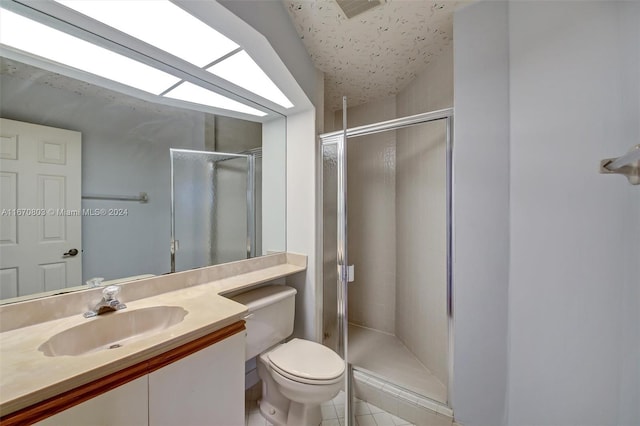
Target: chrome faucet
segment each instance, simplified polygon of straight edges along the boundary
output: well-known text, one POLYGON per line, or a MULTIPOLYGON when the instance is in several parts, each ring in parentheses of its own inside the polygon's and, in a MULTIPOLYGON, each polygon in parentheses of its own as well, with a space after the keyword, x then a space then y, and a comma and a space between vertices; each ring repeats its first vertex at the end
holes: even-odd
POLYGON ((115 285, 112 285, 105 288, 102 292, 102 298, 96 305, 93 309, 84 313, 83 316, 86 318, 90 318, 108 312, 119 310, 126 308, 126 305, 118 300, 117 297, 121 290, 119 286, 115 285))

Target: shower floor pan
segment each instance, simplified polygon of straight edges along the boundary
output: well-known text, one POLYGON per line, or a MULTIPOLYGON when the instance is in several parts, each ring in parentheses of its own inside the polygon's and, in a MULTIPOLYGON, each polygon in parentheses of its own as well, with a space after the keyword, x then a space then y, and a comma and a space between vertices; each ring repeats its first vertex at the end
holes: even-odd
POLYGON ((395 336, 349 323, 349 343, 348 347, 349 361, 355 368, 379 377, 397 386, 445 405, 447 401, 447 391, 445 386, 408 350, 402 342, 395 336))

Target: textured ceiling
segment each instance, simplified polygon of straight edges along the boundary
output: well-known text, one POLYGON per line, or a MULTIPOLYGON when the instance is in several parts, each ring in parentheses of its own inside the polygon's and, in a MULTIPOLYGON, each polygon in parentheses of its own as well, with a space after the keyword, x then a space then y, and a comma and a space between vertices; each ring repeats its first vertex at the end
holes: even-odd
POLYGON ((346 18, 334 0, 284 0, 298 33, 317 68, 325 73, 325 108, 333 111, 341 108, 343 95, 347 95, 349 107, 395 94, 403 88, 452 42, 453 11, 469 1, 439 0, 383 0, 381 5, 350 19, 346 18))
POLYGON ((105 99, 114 104, 126 105, 134 109, 138 109, 150 111, 156 113, 166 113, 168 108, 175 113, 178 109, 150 102, 127 95, 63 75, 53 72, 48 71, 7 58, 0 57, 0 76, 5 75, 24 81, 24 90, 33 84, 49 86, 55 89, 58 89, 68 94, 82 98, 96 98, 105 99))

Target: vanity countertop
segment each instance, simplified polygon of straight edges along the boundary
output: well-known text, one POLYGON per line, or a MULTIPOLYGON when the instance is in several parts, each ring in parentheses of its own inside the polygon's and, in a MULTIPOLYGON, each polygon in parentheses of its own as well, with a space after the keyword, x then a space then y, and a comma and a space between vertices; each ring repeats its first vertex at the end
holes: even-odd
MULTIPOLYGON (((220 295, 250 287, 306 270, 306 256, 280 253, 273 255, 151 278, 122 286, 121 300, 128 305, 126 309, 88 319, 83 317, 83 308, 78 307, 73 314, 61 317, 54 315, 56 306, 65 306, 65 302, 77 305, 88 298, 77 293, 54 296, 0 307, 0 319, 3 323, 3 331, 0 335, 0 415, 4 416, 157 356, 242 320, 247 312, 246 307, 220 295), (106 349, 75 356, 47 356, 39 349, 41 345, 60 332, 91 321, 101 321, 112 315, 124 315, 135 310, 159 306, 174 306, 182 308, 188 312, 182 321, 154 334, 134 339, 114 349, 106 349), (11 320, 11 315, 24 314, 25 309, 33 314, 11 320), (133 298, 127 298, 128 292, 133 298)), ((89 300, 95 300, 101 289, 78 292, 90 294, 89 300)))

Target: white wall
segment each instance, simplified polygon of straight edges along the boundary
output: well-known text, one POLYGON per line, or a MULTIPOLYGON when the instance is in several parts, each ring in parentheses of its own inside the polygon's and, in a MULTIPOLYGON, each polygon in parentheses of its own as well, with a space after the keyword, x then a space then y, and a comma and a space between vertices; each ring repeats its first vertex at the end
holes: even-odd
MULTIPOLYGON (((626 266, 625 281, 621 289, 624 296, 619 319, 623 332, 621 338, 622 345, 619 354, 619 372, 620 388, 618 424, 640 424, 640 384, 640 312, 640 224, 640 196, 636 188, 635 194, 631 194, 631 198, 635 197, 636 203, 627 214, 630 219, 629 230, 624 232, 627 236, 626 241, 628 246, 625 252, 626 266)), ((640 47, 640 5, 636 2, 627 2, 620 5, 618 12, 620 37, 623 41, 624 54, 618 56, 621 63, 620 75, 625 89, 621 93, 621 107, 619 111, 623 125, 621 139, 629 141, 640 141, 640 78, 640 47)), ((631 188, 626 188, 627 194, 631 188)), ((617 153, 611 155, 617 157, 617 153)))
POLYGON ((262 204, 270 207, 262 209, 262 255, 275 251, 282 251, 286 249, 286 163, 287 159, 286 144, 286 119, 282 118, 263 123, 262 128, 263 154, 262 199, 267 201, 262 204))
POLYGON ((456 151, 455 155, 456 263, 456 342, 454 412, 464 425, 640 425, 640 331, 639 263, 640 243, 640 194, 621 177, 598 174, 599 159, 622 154, 639 140, 640 92, 640 3, 634 2, 478 2, 455 15, 456 151))
POLYGON ((620 155, 638 143, 639 89, 640 3, 606 2, 514 2, 509 5, 511 108, 511 250, 509 301, 510 337, 509 425, 568 425, 639 424, 638 309, 640 217, 640 188, 630 186, 623 178, 598 174, 599 159, 620 155))
POLYGON ((455 94, 453 203, 454 249, 453 263, 454 303, 454 354, 452 403, 456 419, 465 426, 472 425, 494 426, 504 424, 506 412, 507 365, 507 318, 509 258, 509 148, 508 35, 507 4, 503 2, 480 2, 458 11, 454 16, 454 90, 455 94))
POLYGON ((286 282, 297 289, 294 336, 314 340, 318 339, 316 327, 316 216, 316 143, 315 110, 311 110, 287 117, 287 213, 287 251, 308 255, 307 271, 287 278, 286 282))

